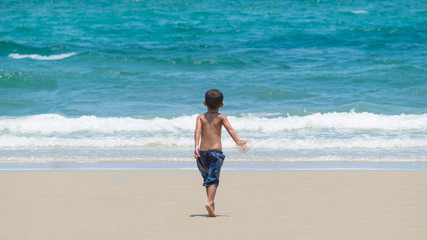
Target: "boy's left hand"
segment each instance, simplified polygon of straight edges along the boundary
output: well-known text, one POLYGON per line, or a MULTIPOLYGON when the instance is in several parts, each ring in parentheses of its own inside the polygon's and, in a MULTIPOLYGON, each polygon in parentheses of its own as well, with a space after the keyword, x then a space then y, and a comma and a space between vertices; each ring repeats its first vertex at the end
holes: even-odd
POLYGON ((242 146, 246 144, 248 141, 246 140, 240 140, 237 144, 239 145, 237 146, 242 146))
POLYGON ((248 145, 249 141, 247 140, 240 140, 237 144, 237 148, 239 152, 244 153, 248 152, 250 147, 248 145))

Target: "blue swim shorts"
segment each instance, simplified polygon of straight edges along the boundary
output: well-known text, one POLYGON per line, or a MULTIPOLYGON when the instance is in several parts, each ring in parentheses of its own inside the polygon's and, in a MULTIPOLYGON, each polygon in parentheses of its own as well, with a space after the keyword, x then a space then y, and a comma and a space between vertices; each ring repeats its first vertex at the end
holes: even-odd
POLYGON ((223 164, 223 162, 225 158, 222 151, 216 150, 209 150, 207 151, 200 151, 200 157, 197 158, 197 165, 200 172, 204 180, 203 185, 204 186, 208 187, 210 186, 214 186, 218 187, 221 168, 223 164))

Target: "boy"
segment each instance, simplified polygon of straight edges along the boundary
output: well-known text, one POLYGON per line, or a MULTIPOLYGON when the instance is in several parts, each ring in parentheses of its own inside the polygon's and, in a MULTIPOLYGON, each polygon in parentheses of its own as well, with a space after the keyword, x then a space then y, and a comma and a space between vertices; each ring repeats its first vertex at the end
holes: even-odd
POLYGON ((207 112, 198 116, 194 133, 195 143, 194 157, 197 159, 197 164, 200 172, 204 180, 203 186, 205 186, 208 200, 205 206, 210 217, 216 217, 215 210, 214 200, 219 181, 220 171, 225 157, 222 152, 221 137, 221 129, 223 125, 237 145, 241 146, 246 144, 246 141, 239 138, 237 134, 228 121, 226 116, 217 112, 224 106, 223 99, 223 95, 218 89, 212 89, 206 92, 205 97, 204 105, 207 106, 207 112), (200 147, 199 145, 200 137, 201 139, 200 147))

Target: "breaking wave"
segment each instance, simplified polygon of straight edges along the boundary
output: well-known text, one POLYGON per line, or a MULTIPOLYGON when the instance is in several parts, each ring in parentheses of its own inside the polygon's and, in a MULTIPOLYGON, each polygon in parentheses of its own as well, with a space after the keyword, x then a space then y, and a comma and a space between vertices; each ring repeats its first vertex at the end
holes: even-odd
MULTIPOLYGON (((318 113, 305 116, 272 117, 262 117, 249 115, 240 117, 230 116, 229 120, 241 137, 252 139, 252 148, 265 149, 389 149, 427 148, 427 114, 414 115, 381 115, 369 113, 318 113)), ((46 114, 22 117, 0 117, 0 148, 12 149, 21 148, 165 148, 190 149, 194 143, 193 136, 196 115, 189 115, 172 118, 155 118, 149 119, 125 117, 107 117, 85 116, 72 118, 54 114, 46 114)), ((224 148, 233 148, 234 144, 224 131, 223 142, 224 148)))
POLYGON ((72 53, 66 53, 62 54, 45 56, 37 54, 20 54, 16 53, 10 54, 7 56, 14 59, 21 59, 28 58, 38 60, 59 60, 71 57, 72 56, 77 54, 74 52, 70 52, 72 53))

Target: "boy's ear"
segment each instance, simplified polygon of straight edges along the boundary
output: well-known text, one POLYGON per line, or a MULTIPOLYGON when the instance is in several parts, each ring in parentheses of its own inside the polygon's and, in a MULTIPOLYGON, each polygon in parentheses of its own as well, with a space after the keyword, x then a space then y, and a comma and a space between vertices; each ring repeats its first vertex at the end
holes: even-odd
POLYGON ((225 102, 221 103, 220 107, 221 109, 224 105, 224 103, 225 102))
POLYGON ((207 107, 207 105, 206 101, 203 101, 205 107, 206 105, 207 107))

